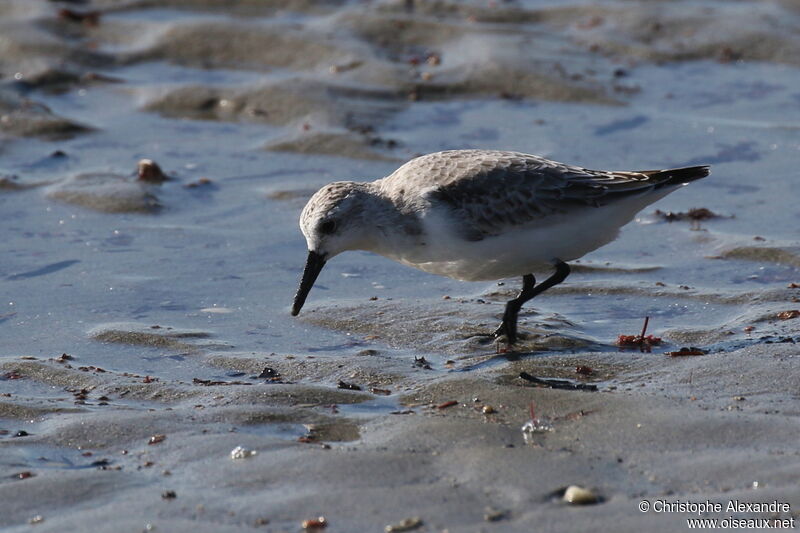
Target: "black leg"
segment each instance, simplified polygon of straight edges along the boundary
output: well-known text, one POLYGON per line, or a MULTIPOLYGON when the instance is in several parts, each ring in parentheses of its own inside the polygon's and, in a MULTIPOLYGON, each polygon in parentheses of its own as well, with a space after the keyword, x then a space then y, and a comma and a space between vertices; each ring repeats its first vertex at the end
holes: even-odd
POLYGON ((513 344, 516 340, 517 332, 517 324, 518 314, 522 305, 532 297, 530 295, 533 291, 535 287, 535 277, 531 274, 527 274, 523 276, 523 285, 519 295, 515 298, 507 302, 501 324, 492 335, 497 338, 505 334, 509 344, 513 344))
POLYGON ((570 272, 570 268, 568 264, 559 260, 555 265, 556 270, 554 274, 538 285, 535 285, 535 277, 531 274, 527 274, 523 276, 523 285, 522 289, 517 297, 507 302, 501 325, 497 329, 493 334, 495 338, 505 334, 507 341, 510 345, 515 343, 517 339, 517 328, 518 314, 523 304, 548 289, 564 281, 570 272))

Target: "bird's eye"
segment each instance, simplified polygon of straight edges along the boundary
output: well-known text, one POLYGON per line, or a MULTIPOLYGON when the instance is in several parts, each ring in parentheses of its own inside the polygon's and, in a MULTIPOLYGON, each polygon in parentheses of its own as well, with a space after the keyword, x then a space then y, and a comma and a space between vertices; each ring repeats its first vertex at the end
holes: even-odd
POLYGON ((324 222, 319 226, 319 231, 324 234, 332 234, 336 229, 336 222, 333 220, 328 220, 324 222))

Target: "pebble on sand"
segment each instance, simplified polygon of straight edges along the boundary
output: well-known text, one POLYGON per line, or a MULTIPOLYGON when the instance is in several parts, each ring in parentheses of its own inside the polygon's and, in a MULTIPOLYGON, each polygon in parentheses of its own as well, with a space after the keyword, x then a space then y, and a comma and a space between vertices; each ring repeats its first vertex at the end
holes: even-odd
POLYGON ((570 485, 565 491, 563 497, 564 501, 576 505, 586 505, 598 503, 598 498, 592 491, 576 485, 570 485))
POLYGON ((388 525, 384 528, 386 533, 394 533, 410 531, 414 530, 422 526, 423 523, 421 519, 417 517, 410 517, 402 520, 396 524, 388 525))
POLYGON ((245 459, 253 456, 257 454, 257 451, 245 448, 241 446, 238 446, 230 452, 230 456, 232 460, 245 459))
POLYGON ((138 162, 137 169, 137 176, 139 180, 151 183, 162 183, 170 179, 164 173, 157 163, 149 159, 142 159, 138 162))
POLYGON ((324 516, 320 516, 314 519, 304 520, 301 524, 302 529, 306 530, 310 530, 323 529, 327 527, 327 521, 324 516))

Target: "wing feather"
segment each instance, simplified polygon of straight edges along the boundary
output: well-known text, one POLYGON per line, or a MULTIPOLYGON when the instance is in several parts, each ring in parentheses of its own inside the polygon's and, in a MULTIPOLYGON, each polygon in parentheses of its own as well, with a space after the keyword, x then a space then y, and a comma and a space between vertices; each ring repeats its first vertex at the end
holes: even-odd
POLYGON ((564 214, 572 210, 598 208, 630 194, 643 193, 663 185, 677 185, 676 178, 691 175, 695 179, 707 175, 708 167, 698 167, 666 171, 614 172, 593 170, 564 164, 533 155, 516 152, 481 150, 453 150, 426 155, 408 162, 384 180, 391 189, 402 191, 406 188, 428 191, 424 194, 425 199, 433 204, 443 204, 454 210, 464 225, 459 230, 465 239, 478 240, 501 233, 510 227, 522 225, 557 214, 564 214))

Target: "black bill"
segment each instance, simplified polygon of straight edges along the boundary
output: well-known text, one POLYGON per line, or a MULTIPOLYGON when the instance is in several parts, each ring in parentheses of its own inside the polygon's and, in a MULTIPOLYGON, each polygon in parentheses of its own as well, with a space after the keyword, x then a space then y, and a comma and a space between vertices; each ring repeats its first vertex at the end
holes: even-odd
POLYGON ((292 317, 298 315, 305 302, 306 298, 318 276, 326 262, 325 256, 317 253, 313 251, 309 251, 306 264, 298 290, 295 296, 291 312, 292 317))

